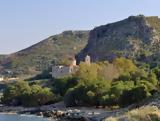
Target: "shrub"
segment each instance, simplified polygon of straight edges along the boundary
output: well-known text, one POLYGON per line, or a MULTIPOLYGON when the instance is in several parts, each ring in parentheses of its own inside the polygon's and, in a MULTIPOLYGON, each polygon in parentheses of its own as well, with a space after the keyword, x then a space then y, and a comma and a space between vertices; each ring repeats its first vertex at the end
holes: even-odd
POLYGON ((64 96, 68 89, 73 87, 77 85, 78 83, 78 82, 77 78, 73 77, 62 77, 64 78, 55 79, 54 82, 53 88, 55 93, 57 94, 61 94, 59 95, 64 96))
POLYGON ((119 102, 121 106, 126 106, 130 105, 134 103, 139 103, 139 102, 147 97, 147 94, 144 88, 145 87, 137 87, 135 88, 131 89, 133 90, 125 90, 121 96, 120 97, 120 102, 119 102))
MULTIPOLYGON (((147 106, 143 107, 140 107, 142 108, 132 110, 126 113, 128 114, 126 114, 130 120, 142 121, 146 121, 146 118, 149 118, 146 116, 152 115, 150 114, 155 114, 153 113, 159 111, 157 107, 153 106, 147 106)), ((155 118, 153 117, 151 116, 151 118, 155 118)))
POLYGON ((19 81, 14 84, 8 86, 4 91, 4 95, 2 99, 3 103, 13 105, 17 105, 32 106, 36 106, 43 105, 49 102, 55 100, 54 95, 49 88, 43 88, 38 85, 28 86, 30 85, 26 82, 22 81, 19 81))

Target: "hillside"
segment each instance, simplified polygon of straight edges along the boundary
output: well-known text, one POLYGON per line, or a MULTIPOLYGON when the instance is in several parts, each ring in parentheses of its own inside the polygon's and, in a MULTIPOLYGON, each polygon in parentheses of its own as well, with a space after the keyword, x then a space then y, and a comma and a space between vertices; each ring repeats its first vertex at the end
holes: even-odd
POLYGON ((118 56, 122 56, 135 59, 146 61, 148 61, 151 56, 157 55, 157 54, 160 50, 160 19, 157 17, 146 17, 142 15, 138 15, 140 16, 131 16, 124 20, 117 22, 97 27, 90 32, 90 34, 87 46, 76 56, 80 60, 84 59, 84 56, 87 54, 91 56, 92 60, 92 61, 96 61, 109 59, 109 60, 114 58, 118 56))
POLYGON ((4 68, 2 69, 1 67, 1 74, 3 69, 8 70, 6 71, 10 70, 19 75, 20 74, 35 74, 47 68, 52 64, 56 64, 60 63, 67 64, 68 61, 70 57, 72 57, 76 54, 83 48, 84 48, 87 43, 88 37, 88 31, 66 31, 62 33, 61 34, 52 36, 30 47, 15 53, 9 55, 4 58, 4 56, 1 56, 0 66, 4 68))
POLYGON ((0 56, 0 73, 2 73, 2 70, 10 70, 17 74, 35 74, 47 68, 52 64, 69 64, 69 58, 73 57, 76 53, 79 61, 84 59, 87 54, 91 56, 92 61, 106 60, 112 60, 113 58, 121 56, 141 61, 145 61, 150 63, 155 64, 159 63, 160 57, 159 59, 160 51, 160 19, 157 17, 146 17, 142 15, 137 16, 131 16, 126 19, 113 23, 97 27, 90 31, 66 31, 58 35, 54 35, 30 47, 15 53, 5 56, 0 56), (87 43, 88 40, 88 45, 87 43))

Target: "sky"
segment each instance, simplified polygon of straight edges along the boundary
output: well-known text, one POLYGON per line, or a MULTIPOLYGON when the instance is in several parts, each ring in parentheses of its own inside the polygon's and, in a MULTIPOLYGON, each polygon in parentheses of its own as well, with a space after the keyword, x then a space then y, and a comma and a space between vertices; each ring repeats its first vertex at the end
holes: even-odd
POLYGON ((128 17, 129 16, 142 14, 146 16, 160 16, 160 0, 0 0, 0 54, 9 54, 20 50, 30 46, 52 35, 58 34, 66 30, 90 30, 95 27, 109 23, 118 21, 128 17))

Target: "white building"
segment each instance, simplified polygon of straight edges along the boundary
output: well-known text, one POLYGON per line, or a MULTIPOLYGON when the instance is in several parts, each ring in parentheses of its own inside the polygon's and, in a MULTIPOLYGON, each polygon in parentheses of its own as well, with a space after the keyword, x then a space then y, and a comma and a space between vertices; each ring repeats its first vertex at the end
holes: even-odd
POLYGON ((78 67, 76 64, 76 60, 74 57, 70 65, 68 66, 58 65, 60 66, 53 66, 52 69, 52 77, 54 78, 58 78, 68 76, 76 71, 78 67))
MULTIPOLYGON (((79 66, 77 65, 76 64, 76 60, 77 59, 73 58, 71 64, 69 66, 65 66, 61 65, 55 66, 52 67, 52 77, 54 78, 58 78, 68 76, 74 73, 78 70, 79 66)), ((90 65, 91 62, 89 61, 91 61, 90 56, 87 55, 85 58, 85 62, 90 65)))
POLYGON ((91 64, 91 59, 89 55, 88 54, 85 58, 85 63, 89 65, 91 64))
POLYGON ((0 81, 4 81, 4 77, 2 76, 0 76, 0 81))

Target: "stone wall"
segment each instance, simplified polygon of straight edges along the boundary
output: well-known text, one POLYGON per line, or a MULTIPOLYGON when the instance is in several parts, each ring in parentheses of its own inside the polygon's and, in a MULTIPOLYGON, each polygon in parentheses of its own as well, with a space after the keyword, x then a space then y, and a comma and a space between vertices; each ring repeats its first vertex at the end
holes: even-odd
POLYGON ((53 66, 52 69, 52 77, 57 78, 63 77, 68 75, 71 74, 71 70, 70 67, 66 66, 53 66))

